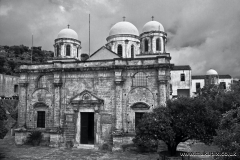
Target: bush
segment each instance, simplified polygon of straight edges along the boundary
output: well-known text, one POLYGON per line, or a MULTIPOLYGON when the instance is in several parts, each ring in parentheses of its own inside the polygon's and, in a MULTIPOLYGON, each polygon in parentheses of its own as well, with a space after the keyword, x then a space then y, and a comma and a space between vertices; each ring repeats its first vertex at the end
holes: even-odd
POLYGON ((35 146, 39 145, 43 137, 42 133, 39 131, 35 131, 31 133, 30 133, 27 138, 26 143, 27 144, 33 144, 31 145, 35 146))
POLYGON ((158 141, 151 139, 146 139, 148 138, 144 139, 143 137, 139 138, 141 137, 135 137, 133 140, 134 143, 137 147, 140 153, 141 152, 156 152, 158 147, 158 141))

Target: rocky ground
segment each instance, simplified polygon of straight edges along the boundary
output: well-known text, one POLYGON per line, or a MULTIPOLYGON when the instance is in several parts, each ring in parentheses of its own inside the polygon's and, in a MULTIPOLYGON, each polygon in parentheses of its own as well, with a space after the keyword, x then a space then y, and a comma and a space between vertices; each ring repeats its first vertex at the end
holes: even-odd
MULTIPOLYGON (((157 153, 139 153, 135 151, 115 152, 99 151, 87 149, 73 149, 53 148, 40 146, 36 146, 36 147, 26 145, 20 146, 16 146, 14 142, 14 137, 7 135, 4 139, 0 139, 0 159, 3 160, 76 160, 131 160, 157 160, 159 157, 157 153)), ((198 144, 200 145, 197 145, 191 146, 190 150, 195 152, 208 151, 213 151, 217 150, 213 147, 207 147, 204 145, 198 144)), ((210 157, 191 157, 190 160, 212 160, 212 158, 210 157)))

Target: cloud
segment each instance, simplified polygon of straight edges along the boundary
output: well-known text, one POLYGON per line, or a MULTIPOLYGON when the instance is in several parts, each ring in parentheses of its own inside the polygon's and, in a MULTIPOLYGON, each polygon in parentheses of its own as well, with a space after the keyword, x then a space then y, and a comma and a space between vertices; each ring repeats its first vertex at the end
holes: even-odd
POLYGON ((1 6, 0 7, 0 16, 7 16, 9 11, 13 8, 11 6, 7 6, 3 5, 1 6))
POLYGON ((176 65, 190 65, 192 69, 192 74, 204 74, 209 68, 213 68, 217 70, 219 74, 229 74, 233 76, 240 76, 240 44, 240 32, 239 28, 240 24, 240 0, 234 0, 229 1, 221 0, 216 1, 210 0, 203 1, 201 0, 160 0, 133 0, 129 1, 111 0, 50 0, 46 1, 32 0, 23 0, 19 1, 13 0, 2 0, 0 3, 0 45, 18 45, 23 44, 29 46, 31 45, 31 35, 34 34, 34 44, 40 46, 46 50, 53 50, 53 46, 54 40, 59 32, 68 25, 78 33, 82 46, 82 52, 88 52, 89 26, 88 17, 91 13, 91 53, 95 51, 105 44, 110 28, 117 22, 122 21, 122 17, 125 16, 126 20, 134 24, 138 29, 140 34, 144 24, 151 20, 151 16, 155 17, 154 19, 162 24, 168 36, 167 50, 172 56, 172 62, 176 65))
POLYGON ((59 6, 59 7, 62 12, 66 12, 65 8, 63 6, 59 6))

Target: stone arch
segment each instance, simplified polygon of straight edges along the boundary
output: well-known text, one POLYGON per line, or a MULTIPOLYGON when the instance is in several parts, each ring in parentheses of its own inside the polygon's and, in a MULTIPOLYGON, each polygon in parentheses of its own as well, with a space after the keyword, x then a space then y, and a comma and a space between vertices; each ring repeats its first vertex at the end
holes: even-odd
POLYGON ((47 89, 43 88, 39 88, 37 89, 32 93, 31 98, 31 103, 34 104, 38 102, 41 102, 47 104, 48 106, 52 105, 52 95, 47 89))
POLYGON ((153 93, 146 87, 134 87, 136 88, 132 88, 127 95, 127 104, 128 108, 134 104, 140 102, 146 103, 146 104, 151 107, 150 108, 151 110, 154 106, 155 102, 155 97, 153 93))

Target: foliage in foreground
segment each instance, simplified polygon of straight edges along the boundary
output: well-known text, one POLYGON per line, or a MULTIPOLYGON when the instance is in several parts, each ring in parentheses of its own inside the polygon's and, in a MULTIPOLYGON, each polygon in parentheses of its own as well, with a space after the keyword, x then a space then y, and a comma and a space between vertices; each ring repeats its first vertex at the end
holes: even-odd
POLYGON ((0 139, 3 139, 7 133, 8 131, 6 127, 5 126, 4 121, 7 120, 6 112, 5 111, 1 104, 0 105, 0 139))
POLYGON ((142 119, 136 129, 136 135, 133 141, 139 146, 144 145, 142 146, 150 147, 146 142, 153 142, 152 144, 162 139, 168 146, 168 150, 172 156, 176 155, 177 146, 180 142, 184 142, 190 139, 194 139, 199 140, 205 143, 212 143, 213 137, 216 133, 215 129, 217 129, 219 120, 219 115, 212 110, 208 109, 205 102, 198 98, 186 98, 182 97, 175 100, 169 100, 166 107, 159 107, 153 110, 153 112, 145 113, 142 119))
POLYGON ((31 133, 30 133, 27 138, 26 143, 27 144, 31 144, 35 146, 35 145, 39 145, 43 137, 42 133, 39 131, 35 131, 31 133))
POLYGON ((223 152, 231 154, 237 153, 237 156, 229 157, 223 157, 227 160, 239 160, 240 158, 240 107, 237 109, 233 109, 229 111, 224 114, 222 119, 218 130, 217 131, 217 135, 218 136, 214 137, 214 143, 219 146, 221 152, 223 152))

